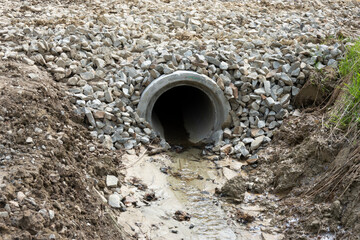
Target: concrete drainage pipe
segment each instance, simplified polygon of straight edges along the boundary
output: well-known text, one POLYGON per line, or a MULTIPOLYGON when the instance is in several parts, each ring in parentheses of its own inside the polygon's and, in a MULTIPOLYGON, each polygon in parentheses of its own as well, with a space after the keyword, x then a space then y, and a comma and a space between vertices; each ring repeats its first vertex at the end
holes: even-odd
POLYGON ((172 144, 195 144, 211 142, 213 134, 220 129, 222 125, 227 118, 230 110, 230 106, 222 91, 215 82, 206 76, 194 72, 184 71, 177 71, 169 75, 162 76, 152 82, 143 92, 137 109, 139 116, 146 119, 158 134, 172 144))

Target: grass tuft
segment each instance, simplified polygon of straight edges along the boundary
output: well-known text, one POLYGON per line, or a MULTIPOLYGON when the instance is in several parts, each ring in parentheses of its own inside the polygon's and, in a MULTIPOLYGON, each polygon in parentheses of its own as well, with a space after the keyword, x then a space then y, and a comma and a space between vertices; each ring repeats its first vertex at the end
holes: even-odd
POLYGON ((330 123, 337 128, 345 130, 357 130, 360 125, 360 39, 352 45, 348 47, 346 55, 339 65, 339 71, 342 78, 348 80, 343 89, 343 94, 339 104, 335 108, 332 112, 330 119, 330 123))

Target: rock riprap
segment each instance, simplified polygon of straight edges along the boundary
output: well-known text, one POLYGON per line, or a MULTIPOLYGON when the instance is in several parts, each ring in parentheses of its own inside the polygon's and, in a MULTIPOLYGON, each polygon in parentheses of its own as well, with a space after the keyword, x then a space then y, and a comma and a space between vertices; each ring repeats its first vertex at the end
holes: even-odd
POLYGON ((167 3, 155 1, 137 1, 125 3, 98 1, 54 8, 49 5, 30 6, 28 1, 14 3, 12 7, 18 10, 10 13, 6 6, 2 6, 0 58, 21 60, 30 65, 35 64, 41 65, 53 74, 55 80, 67 83, 78 113, 87 119, 92 136, 102 141, 105 148, 130 149, 149 144, 156 136, 147 122, 139 117, 136 111, 142 91, 155 79, 162 75, 172 73, 177 70, 193 71, 210 77, 223 91, 231 106, 230 118, 224 131, 219 133, 216 143, 205 149, 216 153, 247 157, 256 152, 263 143, 270 142, 273 132, 294 109, 291 102, 307 79, 311 71, 320 70, 327 66, 336 67, 345 49, 344 44, 334 38, 359 34, 359 5, 350 1, 343 3, 334 0, 325 2, 309 0, 299 2, 267 0, 256 3, 252 1, 233 2, 229 1, 171 1, 167 3), (344 30, 345 26, 353 32, 344 30))

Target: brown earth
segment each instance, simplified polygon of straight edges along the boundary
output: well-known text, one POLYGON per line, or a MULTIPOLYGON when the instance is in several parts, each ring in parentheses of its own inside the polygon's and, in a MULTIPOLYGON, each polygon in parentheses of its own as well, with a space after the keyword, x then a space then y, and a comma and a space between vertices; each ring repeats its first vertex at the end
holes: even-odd
POLYGON ((248 177, 239 176, 226 183, 222 189, 221 193, 238 201, 244 198, 245 191, 259 194, 270 192, 280 197, 276 209, 268 209, 269 213, 275 216, 274 223, 279 225, 283 229, 286 239, 319 239, 329 233, 337 239, 360 239, 360 145, 355 141, 341 137, 344 133, 340 132, 334 133, 327 125, 328 113, 324 112, 325 106, 327 109, 335 102, 338 95, 334 83, 338 82, 333 71, 313 72, 313 78, 309 78, 309 82, 305 84, 295 101, 298 105, 307 107, 300 116, 292 116, 285 120, 282 126, 274 134, 273 140, 268 147, 258 152, 259 158, 254 168, 246 168, 248 177))
POLYGON ((28 66, 21 63, 0 61, 0 235, 0 239, 130 239, 122 233, 121 227, 116 224, 112 208, 110 210, 99 192, 104 191, 106 194, 105 181, 106 175, 111 174, 123 178, 120 173, 122 152, 106 150, 91 137, 84 124, 84 116, 76 115, 70 100, 64 91, 66 87, 54 82, 49 74, 35 66, 28 66), (90 146, 94 147, 94 151, 89 151, 90 146))

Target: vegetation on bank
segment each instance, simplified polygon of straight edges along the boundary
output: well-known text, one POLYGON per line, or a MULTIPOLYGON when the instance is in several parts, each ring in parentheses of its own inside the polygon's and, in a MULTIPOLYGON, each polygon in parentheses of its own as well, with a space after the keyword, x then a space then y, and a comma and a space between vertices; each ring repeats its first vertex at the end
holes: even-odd
POLYGON ((339 72, 341 76, 344 81, 343 93, 340 98, 331 114, 330 122, 335 126, 335 128, 345 129, 357 135, 357 130, 360 125, 360 39, 348 46, 346 55, 339 65, 339 72))

